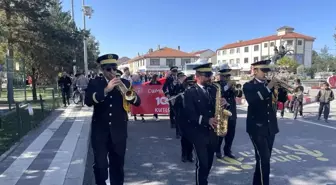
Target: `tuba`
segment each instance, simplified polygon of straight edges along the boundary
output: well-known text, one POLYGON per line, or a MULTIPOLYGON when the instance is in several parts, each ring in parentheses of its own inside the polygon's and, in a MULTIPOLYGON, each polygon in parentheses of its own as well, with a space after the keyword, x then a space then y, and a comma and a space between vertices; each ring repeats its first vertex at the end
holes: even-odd
POLYGON ((215 112, 215 118, 217 121, 217 127, 215 131, 218 137, 219 136, 223 137, 227 134, 228 128, 228 120, 231 115, 232 117, 232 113, 231 112, 227 110, 222 108, 221 103, 221 87, 219 83, 213 83, 217 90, 216 93, 215 112))
POLYGON ((136 96, 131 84, 129 88, 126 87, 126 86, 123 82, 117 86, 117 88, 121 93, 123 97, 123 107, 126 112, 130 112, 130 104, 131 103, 127 102, 133 100, 136 96))

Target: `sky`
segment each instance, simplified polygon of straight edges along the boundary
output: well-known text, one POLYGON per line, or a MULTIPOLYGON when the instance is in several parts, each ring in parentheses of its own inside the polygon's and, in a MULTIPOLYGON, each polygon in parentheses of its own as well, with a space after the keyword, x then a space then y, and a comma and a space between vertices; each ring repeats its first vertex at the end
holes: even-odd
MULTIPOLYGON (((148 52, 149 48, 157 49, 158 46, 176 48, 180 46, 182 51, 190 52, 205 49, 210 49, 215 50, 227 44, 241 40, 247 40, 261 37, 276 34, 276 29, 282 26, 290 26, 294 28, 296 32, 315 37, 316 38, 313 48, 318 51, 326 45, 330 48, 330 53, 336 54, 336 48, 333 36, 336 32, 336 0, 310 0, 306 1, 298 0, 237 0, 233 1, 219 0, 139 0, 85 0, 85 4, 89 5, 93 8, 94 12, 91 19, 86 19, 86 26, 100 43, 100 54, 115 53, 121 57, 126 56, 130 58, 137 56, 138 52, 141 54, 148 52)), ((82 0, 74 0, 75 20, 78 27, 83 28, 83 18, 81 10, 82 0)), ((64 11, 70 11, 71 7, 71 0, 63 0, 62 3, 64 11)))

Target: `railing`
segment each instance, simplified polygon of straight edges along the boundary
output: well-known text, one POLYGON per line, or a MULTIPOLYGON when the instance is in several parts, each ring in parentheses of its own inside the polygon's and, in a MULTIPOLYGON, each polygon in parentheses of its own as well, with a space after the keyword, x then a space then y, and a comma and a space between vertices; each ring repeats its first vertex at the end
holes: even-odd
POLYGON ((16 102, 12 109, 6 112, 0 116, 0 155, 11 147, 14 143, 18 141, 25 135, 30 131, 39 126, 43 119, 45 119, 50 113, 61 105, 60 98, 55 97, 54 91, 52 91, 52 99, 44 99, 40 93, 38 101, 30 101, 16 102))

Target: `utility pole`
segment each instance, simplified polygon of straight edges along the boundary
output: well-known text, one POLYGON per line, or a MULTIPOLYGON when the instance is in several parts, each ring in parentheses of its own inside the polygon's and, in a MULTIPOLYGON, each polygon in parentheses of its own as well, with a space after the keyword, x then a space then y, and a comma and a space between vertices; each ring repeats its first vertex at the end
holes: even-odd
MULTIPOLYGON (((91 7, 90 6, 86 6, 85 4, 85 0, 82 0, 82 4, 83 18, 83 28, 85 33, 86 29, 86 17, 87 15, 90 19, 93 11, 91 7)), ((84 48, 84 64, 85 74, 87 77, 88 73, 88 63, 87 59, 88 61, 87 50, 87 39, 85 35, 84 38, 83 42, 84 48)))
POLYGON ((13 47, 12 28, 12 12, 14 5, 13 3, 8 3, 10 4, 6 7, 5 8, 5 12, 8 30, 7 47, 6 63, 7 71, 7 100, 9 104, 9 109, 11 109, 11 104, 14 103, 14 99, 13 82, 14 75, 12 74, 14 73, 13 66, 13 60, 14 54, 13 47))
MULTIPOLYGON (((77 71, 76 68, 76 48, 74 51, 73 67, 73 72, 75 76, 77 71)), ((72 20, 75 25, 74 9, 74 0, 71 0, 71 10, 72 20)))

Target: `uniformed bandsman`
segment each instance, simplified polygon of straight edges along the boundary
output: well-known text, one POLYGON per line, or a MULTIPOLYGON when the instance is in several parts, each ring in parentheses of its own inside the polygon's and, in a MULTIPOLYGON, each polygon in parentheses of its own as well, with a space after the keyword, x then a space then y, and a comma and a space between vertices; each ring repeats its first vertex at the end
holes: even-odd
MULTIPOLYGON (((163 91, 166 97, 169 98, 176 95, 176 91, 175 93, 174 88, 178 83, 177 75, 178 71, 178 67, 176 66, 172 66, 170 69, 170 75, 167 77, 165 82, 163 86, 163 91)), ((169 114, 170 118, 171 128, 176 128, 175 116, 175 112, 174 107, 171 101, 169 102, 170 112, 169 114)), ((176 137, 179 138, 180 136, 178 132, 178 129, 176 129, 176 137)))
POLYGON ((269 65, 272 60, 264 60, 252 64, 254 76, 254 79, 248 82, 243 85, 243 90, 246 100, 248 104, 248 108, 246 126, 247 131, 253 144, 255 151, 256 163, 256 167, 253 180, 253 185, 269 185, 270 165, 270 161, 275 135, 279 132, 276 115, 276 111, 272 107, 272 95, 274 87, 276 87, 278 83, 276 79, 272 79, 268 84, 266 78, 266 73, 270 71, 269 65))
POLYGON ((196 152, 196 185, 208 185, 208 176, 210 172, 213 162, 214 154, 216 150, 217 142, 218 138, 215 132, 214 127, 216 129, 217 121, 214 117, 215 112, 216 94, 217 88, 211 84, 212 70, 212 63, 206 63, 193 68, 196 72, 196 84, 185 91, 184 98, 184 110, 187 117, 187 124, 186 131, 188 136, 190 140, 193 144, 196 152))
POLYGON ((103 77, 98 77, 90 81, 90 82, 86 91, 85 103, 89 106, 94 106, 92 121, 91 140, 94 156, 94 164, 93 166, 96 184, 99 185, 106 185, 106 181, 108 178, 108 170, 109 172, 111 185, 123 185, 124 181, 124 160, 126 148, 127 128, 127 123, 128 117, 124 105, 129 103, 136 106, 139 106, 141 102, 139 96, 134 92, 134 98, 129 101, 125 100, 123 95, 116 86, 124 83, 127 88, 132 87, 128 80, 122 79, 116 77, 118 72, 117 65, 118 55, 112 54, 108 54, 99 57, 96 62, 100 64, 101 69, 103 73, 103 77))
MULTIPOLYGON (((228 124, 228 131, 226 136, 225 137, 225 145, 223 149, 224 153, 224 155, 230 158, 235 158, 235 157, 232 153, 231 149, 233 141, 235 135, 236 123, 237 115, 236 100, 237 92, 235 88, 233 83, 229 80, 231 75, 230 73, 231 69, 222 69, 218 71, 220 77, 220 81, 219 82, 221 87, 222 97, 226 100, 228 104, 227 108, 232 114, 233 115, 229 117, 228 124)), ((224 138, 219 136, 219 139, 216 154, 217 158, 221 158, 223 157, 221 151, 221 146, 224 138)))
MULTIPOLYGON (((180 131, 181 137, 181 142, 182 156, 181 158, 182 162, 193 162, 193 156, 192 152, 193 150, 193 146, 191 142, 189 141, 187 136, 186 129, 187 118, 183 108, 184 98, 184 94, 182 94, 176 98, 175 105, 176 113, 176 123, 180 131)), ((181 80, 181 84, 180 82, 176 87, 176 92, 177 94, 184 93, 186 89, 191 86, 195 84, 195 81, 194 76, 190 76, 186 77, 183 73, 178 73, 179 80, 181 80)))

